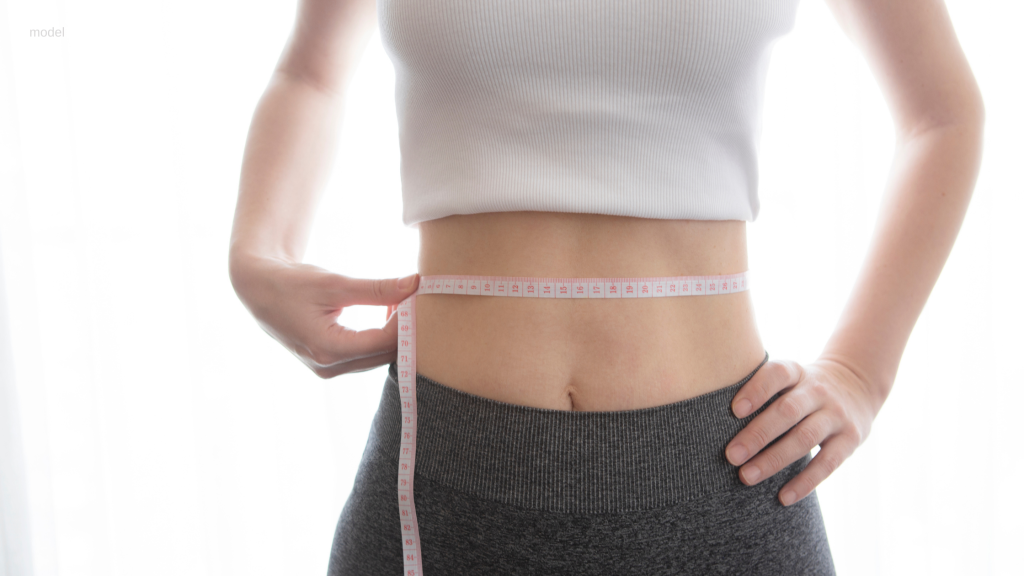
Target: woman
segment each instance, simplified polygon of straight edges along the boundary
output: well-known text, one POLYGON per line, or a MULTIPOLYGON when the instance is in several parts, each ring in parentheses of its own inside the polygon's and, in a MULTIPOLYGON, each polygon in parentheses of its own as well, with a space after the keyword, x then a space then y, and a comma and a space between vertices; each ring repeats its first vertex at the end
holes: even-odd
MULTIPOLYGON (((830 573, 834 572, 814 489, 862 443, 894 380, 906 341, 956 239, 980 163, 984 111, 980 95, 941 0, 828 0, 837 20, 869 61, 890 106, 897 132, 893 171, 868 256, 838 326, 816 362, 770 361, 758 336, 748 291, 689 298, 617 300, 562 300, 423 295, 417 297, 419 440, 415 489, 425 573, 830 573)), ((756 155, 761 91, 772 43, 791 29, 797 0, 561 4, 456 0, 441 4, 397 0, 302 0, 294 32, 255 114, 245 153, 229 263, 234 287, 262 327, 324 379, 393 363, 355 485, 339 521, 329 573, 396 574, 404 564, 395 487, 399 415, 395 380, 396 316, 382 329, 351 331, 334 323, 344 305, 396 305, 416 291, 418 276, 384 280, 354 279, 301 263, 314 210, 327 171, 345 88, 378 15, 384 44, 396 65, 405 223, 420 230, 419 274, 588 278, 724 275, 747 271, 745 224, 757 218, 756 155)))

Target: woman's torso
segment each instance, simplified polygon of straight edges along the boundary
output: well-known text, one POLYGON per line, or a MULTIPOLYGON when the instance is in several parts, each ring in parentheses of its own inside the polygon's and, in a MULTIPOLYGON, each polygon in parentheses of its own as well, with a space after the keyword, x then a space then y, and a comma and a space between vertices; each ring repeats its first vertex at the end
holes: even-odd
MULTIPOLYGON (((394 64, 405 223, 421 229, 420 273, 544 277, 620 277, 730 274, 746 270, 745 223, 757 217, 757 149, 763 89, 772 46, 794 26, 797 0, 728 0, 572 3, 454 0, 441 3, 389 0, 377 2, 382 43, 394 64)), ((584 410, 623 410, 671 403, 735 383, 755 369, 764 357, 747 292, 701 297, 615 300, 514 299, 432 294, 418 297, 417 368, 420 373, 446 385, 489 398, 527 406, 584 410)))
MULTIPOLYGON (((520 405, 563 410, 626 410, 662 405, 707 393, 739 381, 762 362, 765 352, 756 327, 749 291, 722 295, 649 299, 556 300, 426 294, 417 297, 417 372, 446 385, 484 397, 520 405)), ((554 212, 497 212, 445 217, 420 223, 420 275, 442 274, 553 277, 621 277, 731 274, 748 270, 744 220, 669 220, 554 212)))

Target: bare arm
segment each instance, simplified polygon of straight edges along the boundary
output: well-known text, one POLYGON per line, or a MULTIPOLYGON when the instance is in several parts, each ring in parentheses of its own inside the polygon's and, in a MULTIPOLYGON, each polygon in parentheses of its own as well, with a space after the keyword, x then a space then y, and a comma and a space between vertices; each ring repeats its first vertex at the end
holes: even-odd
POLYGON ((242 255, 272 256, 300 262, 308 242, 309 231, 334 151, 343 101, 343 93, 364 49, 375 20, 373 0, 304 0, 300 5, 295 27, 267 88, 256 108, 248 136, 243 159, 238 200, 231 239, 231 257, 242 255))
POLYGON ((300 0, 296 25, 267 88, 255 110, 244 153, 238 198, 230 243, 229 272, 237 294, 263 328, 322 377, 369 369, 393 360, 396 339, 395 320, 382 329, 352 331, 336 324, 336 319, 346 304, 396 304, 411 292, 411 286, 399 287, 398 279, 368 280, 347 278, 302 262, 312 223, 334 153, 345 91, 377 20, 374 0, 300 0))
POLYGON ((948 257, 968 207, 981 162, 984 110, 981 95, 942 0, 826 0, 848 36, 862 51, 882 89, 894 119, 897 141, 886 192, 868 254, 836 329, 816 362, 805 366, 787 361, 767 366, 737 394, 732 406, 739 417, 750 413, 778 391, 787 392, 739 433, 727 449, 727 458, 741 467, 740 475, 749 485, 771 476, 820 443, 822 448, 810 465, 779 492, 784 505, 803 498, 853 452, 864 439, 893 384, 905 345, 948 257), (761 453, 766 444, 793 428, 784 438, 761 453))
POLYGON ((897 144, 887 189, 872 242, 853 292, 823 356, 844 364, 872 385, 879 408, 892 386, 905 345, 950 253, 967 210, 981 162, 984 111, 980 91, 959 44, 942 1, 922 0, 894 2, 853 0, 827 0, 839 19, 847 21, 848 35, 861 46, 870 61, 892 111, 897 131, 897 144))

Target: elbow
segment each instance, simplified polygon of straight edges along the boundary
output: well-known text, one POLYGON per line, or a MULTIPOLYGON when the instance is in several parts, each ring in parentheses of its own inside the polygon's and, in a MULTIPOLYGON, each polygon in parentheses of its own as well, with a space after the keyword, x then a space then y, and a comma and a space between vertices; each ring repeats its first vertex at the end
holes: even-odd
POLYGON ((986 115, 983 98, 979 94, 962 105, 953 116, 952 120, 946 124, 946 127, 953 127, 959 132, 975 142, 975 144, 980 150, 984 136, 985 115, 986 115))
POLYGON ((275 77, 291 85, 296 85, 304 87, 329 98, 337 98, 344 88, 344 78, 335 73, 294 66, 279 66, 275 71, 275 77))
POLYGON ((900 123, 897 130, 897 138, 902 141, 909 141, 921 136, 933 134, 937 131, 955 131, 959 133, 974 134, 978 137, 979 143, 984 131, 986 113, 983 98, 978 96, 946 108, 940 113, 929 114, 922 118, 918 118, 914 121, 900 123))
POLYGON ((983 99, 980 94, 977 99, 977 103, 976 122, 979 129, 983 132, 986 118, 986 114, 985 107, 983 99))
POLYGON ((905 108, 902 115, 897 116, 897 131, 900 139, 907 140, 938 130, 954 130, 982 135, 986 119, 986 110, 983 96, 977 82, 969 76, 954 89, 934 89, 935 96, 931 101, 921 102, 918 106, 905 108))
POLYGON ((980 91, 976 86, 975 95, 962 105, 957 116, 957 123, 964 126, 970 126, 975 127, 981 132, 984 128, 986 113, 984 100, 980 91))

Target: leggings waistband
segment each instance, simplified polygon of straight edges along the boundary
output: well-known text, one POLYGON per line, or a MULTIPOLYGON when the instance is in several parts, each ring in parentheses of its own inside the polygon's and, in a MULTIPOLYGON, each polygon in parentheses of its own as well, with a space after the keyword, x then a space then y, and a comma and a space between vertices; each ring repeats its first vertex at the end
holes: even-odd
MULTIPOLYGON (((730 404, 737 391, 768 361, 767 352, 761 364, 739 382, 706 394, 667 405, 627 411, 588 412, 542 409, 500 402, 460 391, 417 374, 417 421, 416 474, 475 496, 525 508, 584 514, 622 512, 657 508, 738 486, 737 469, 724 458, 725 445, 769 403, 744 419, 734 417, 730 404)), ((397 461, 400 443, 401 413, 396 366, 392 362, 367 447, 389 461, 397 461)))

